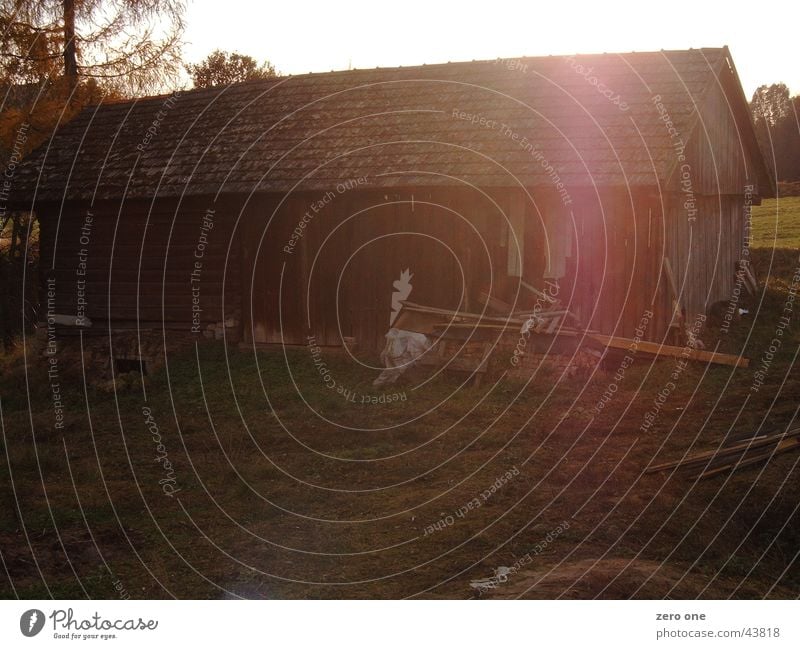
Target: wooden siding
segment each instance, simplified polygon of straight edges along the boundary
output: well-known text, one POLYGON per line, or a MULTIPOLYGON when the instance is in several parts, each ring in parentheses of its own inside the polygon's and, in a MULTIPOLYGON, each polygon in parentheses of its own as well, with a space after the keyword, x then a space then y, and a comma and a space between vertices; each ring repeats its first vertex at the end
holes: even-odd
POLYGON ((73 204, 59 216, 59 205, 42 205, 38 213, 41 222, 42 254, 41 273, 44 281, 54 278, 56 289, 55 312, 70 315, 78 313, 78 301, 83 289, 86 303, 85 315, 97 324, 112 320, 115 326, 140 326, 190 330, 192 323, 193 286, 199 303, 201 324, 216 323, 240 307, 240 284, 237 243, 230 258, 228 250, 237 211, 234 207, 217 205, 212 218, 213 228, 206 231, 207 244, 201 241, 204 215, 214 204, 210 201, 192 201, 178 208, 175 201, 160 201, 154 206, 141 201, 128 202, 121 211, 118 204, 109 202, 92 207, 73 204), (201 265, 197 282, 192 283, 192 273, 198 261, 201 265), (87 215, 91 217, 90 227, 86 231, 87 215), (85 290, 78 282, 86 279, 85 290), (78 274, 85 268, 85 275, 78 274))
POLYGON ((574 194, 572 205, 565 207, 551 200, 546 209, 556 213, 569 225, 572 239, 564 277, 561 281, 560 298, 581 320, 585 326, 603 333, 632 337, 643 318, 648 322, 644 335, 648 340, 662 340, 669 321, 668 306, 660 278, 663 253, 663 222, 661 205, 655 196, 643 191, 630 192, 620 189, 574 194), (645 317, 648 311, 653 311, 653 317, 645 317))
POLYGON ((580 316, 584 324, 604 333, 632 336, 647 310, 656 309, 645 336, 654 341, 664 336, 669 318, 668 302, 659 280, 664 249, 660 202, 644 192, 604 191, 600 197, 587 192, 575 196, 571 211, 555 193, 533 193, 518 188, 484 194, 476 189, 453 190, 357 191, 335 196, 311 218, 290 254, 284 249, 303 215, 326 196, 318 193, 300 193, 284 201, 279 195, 260 199, 247 208, 242 244, 243 303, 246 341, 303 345, 311 334, 319 345, 341 345, 343 337, 355 337, 363 348, 380 348, 389 324, 393 283, 406 268, 413 274, 411 301, 433 306, 479 311, 483 308, 476 299, 479 290, 490 292, 518 309, 532 308, 537 299, 521 286, 512 260, 522 252, 522 280, 543 290, 549 278, 548 261, 563 257, 558 296, 562 303, 580 316), (524 216, 522 251, 514 249, 512 233, 521 211, 524 216))
POLYGON ((486 196, 444 190, 396 192, 357 191, 338 195, 314 213, 312 207, 325 200, 325 193, 302 193, 284 200, 278 196, 261 199, 248 208, 242 243, 242 275, 244 282, 245 339, 260 343, 305 344, 309 335, 314 335, 319 345, 342 345, 342 337, 355 337, 364 348, 378 347, 389 327, 393 284, 406 268, 411 272, 412 301, 454 309, 475 308, 473 288, 484 281, 492 282, 492 269, 507 269, 505 246, 501 247, 497 229, 487 235, 486 226, 498 210, 486 196), (290 254, 284 249, 305 213, 313 214, 290 254))
POLYGON ((684 152, 686 161, 677 160, 679 150, 675 148, 675 161, 671 176, 665 187, 672 191, 685 191, 688 187, 695 195, 742 195, 747 185, 754 186, 754 194, 770 195, 772 191, 764 174, 763 161, 755 143, 749 114, 743 113, 741 103, 732 99, 733 93, 742 92, 733 82, 730 71, 723 71, 717 80, 708 86, 705 97, 699 102, 696 123, 689 133, 679 133, 679 137, 673 139, 673 147, 681 140, 687 144, 684 152), (689 183, 682 185, 680 181, 688 179, 689 183))
MULTIPOLYGON (((589 327, 606 334, 633 336, 646 311, 654 311, 644 337, 662 341, 670 318, 669 298, 662 268, 665 255, 670 258, 688 321, 731 294, 744 239, 742 197, 700 197, 700 217, 690 223, 677 195, 607 189, 574 193, 570 205, 564 206, 557 194, 518 188, 485 192, 478 189, 356 189, 340 192, 334 188, 330 194, 317 192, 255 196, 243 209, 239 202, 217 202, 203 255, 199 293, 202 323, 214 323, 241 312, 244 338, 259 343, 306 344, 309 334, 321 345, 341 345, 344 337, 355 337, 364 348, 379 348, 389 325, 393 284, 407 268, 412 275, 411 301, 447 308, 479 311, 478 290, 484 290, 520 309, 532 308, 536 298, 520 285, 515 261, 521 252, 522 280, 544 290, 552 257, 563 258, 558 298, 589 327), (307 212, 312 215, 290 254, 285 251, 294 230, 307 212), (513 232, 524 233, 521 250, 515 250, 513 232)), ((192 271, 209 199, 189 203, 159 202, 152 212, 148 202, 127 203, 121 214, 113 202, 94 207, 88 241, 80 242, 87 208, 74 206, 59 219, 56 205, 42 224, 43 275, 56 278, 57 313, 77 313, 79 252, 86 247, 86 315, 96 322, 112 321, 114 326, 156 326, 189 331, 192 323, 192 271)))
POLYGON ((689 221, 679 196, 670 202, 667 212, 665 232, 667 253, 674 269, 680 303, 685 308, 687 321, 691 326, 698 314, 706 314, 713 303, 730 299, 735 283, 735 273, 738 260, 742 258, 745 241, 744 225, 745 221, 743 196, 705 196, 698 199, 698 218, 694 221, 689 221))

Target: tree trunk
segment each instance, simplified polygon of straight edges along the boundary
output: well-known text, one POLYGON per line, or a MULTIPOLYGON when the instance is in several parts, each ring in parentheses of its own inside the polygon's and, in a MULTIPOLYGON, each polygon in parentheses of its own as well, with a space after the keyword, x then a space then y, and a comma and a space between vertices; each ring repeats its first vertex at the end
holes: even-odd
POLYGON ((65 39, 64 56, 64 69, 70 91, 74 91, 77 86, 78 78, 78 71, 76 50, 75 27, 75 0, 63 0, 64 18, 64 35, 65 39))

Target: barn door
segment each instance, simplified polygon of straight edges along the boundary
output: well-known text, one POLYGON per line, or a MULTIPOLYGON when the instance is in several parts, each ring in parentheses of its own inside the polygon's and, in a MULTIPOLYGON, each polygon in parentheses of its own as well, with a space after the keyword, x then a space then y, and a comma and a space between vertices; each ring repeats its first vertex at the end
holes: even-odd
POLYGON ((352 192, 322 205, 304 225, 301 236, 292 240, 293 232, 316 198, 304 195, 287 201, 262 237, 266 213, 252 220, 248 248, 262 239, 258 253, 243 262, 252 288, 249 306, 252 323, 252 337, 255 342, 305 346, 310 335, 318 345, 341 345, 344 337, 354 337, 361 349, 379 349, 390 326, 393 308, 399 299, 450 309, 465 308, 470 285, 489 274, 489 260, 481 260, 482 240, 459 213, 446 205, 405 196, 352 192))

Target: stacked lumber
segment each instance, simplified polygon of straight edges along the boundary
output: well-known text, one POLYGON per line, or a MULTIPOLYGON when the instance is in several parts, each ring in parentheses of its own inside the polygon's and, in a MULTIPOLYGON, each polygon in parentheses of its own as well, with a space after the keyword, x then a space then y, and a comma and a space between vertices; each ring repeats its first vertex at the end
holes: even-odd
POLYGON ((502 315, 490 315, 436 308, 405 301, 394 325, 397 328, 412 331, 438 338, 444 335, 453 337, 459 330, 467 332, 469 338, 487 339, 502 334, 530 333, 563 336, 585 335, 586 342, 602 348, 625 351, 635 348, 639 354, 656 358, 670 357, 747 368, 750 360, 745 357, 695 349, 690 347, 679 347, 603 334, 581 328, 576 316, 568 310, 559 307, 558 302, 551 302, 535 312, 521 311, 502 315))
POLYGON ((579 327, 580 323, 577 317, 568 310, 561 307, 559 300, 537 290, 529 285, 523 283, 527 289, 537 295, 539 306, 535 309, 518 310, 514 311, 513 306, 481 289, 478 293, 478 300, 496 315, 505 316, 512 321, 521 324, 521 331, 537 333, 552 334, 562 327, 566 326, 569 319, 572 325, 579 327))
POLYGON ((526 324, 522 331, 530 331, 534 333, 552 334, 560 330, 565 327, 570 331, 577 330, 572 326, 567 325, 569 319, 573 325, 579 325, 578 321, 575 315, 568 310, 552 308, 550 309, 543 309, 536 312, 517 312, 513 316, 523 318, 526 324))
POLYGON ((800 448, 800 427, 782 433, 758 436, 746 441, 724 445, 716 449, 700 453, 671 462, 648 467, 644 473, 652 473, 667 470, 690 470, 695 472, 693 477, 697 479, 712 477, 728 471, 732 471, 749 466, 771 460, 775 455, 800 448))
POLYGON ((443 325, 453 327, 459 325, 473 327, 478 325, 487 326, 509 327, 514 328, 518 331, 523 324, 524 320, 507 316, 503 317, 444 309, 420 305, 409 301, 403 301, 401 310, 393 325, 397 328, 408 330, 433 336, 443 325))

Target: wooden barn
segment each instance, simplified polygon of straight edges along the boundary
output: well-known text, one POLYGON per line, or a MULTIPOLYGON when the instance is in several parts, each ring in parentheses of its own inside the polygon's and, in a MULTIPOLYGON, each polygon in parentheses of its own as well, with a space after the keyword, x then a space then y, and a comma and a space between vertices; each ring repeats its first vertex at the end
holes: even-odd
POLYGON ((398 297, 442 309, 482 311, 488 295, 518 310, 530 309, 539 293, 554 293, 585 329, 631 337, 645 316, 647 340, 664 341, 678 305, 687 323, 733 293, 737 263, 747 259, 749 207, 775 191, 756 142, 747 103, 727 47, 684 51, 529 58, 309 74, 90 107, 62 128, 18 170, 11 195, 18 206, 36 211, 41 224, 43 309, 73 319, 86 330, 105 334, 133 330, 190 336, 223 332, 227 339, 258 343, 339 345, 350 337, 366 348, 381 347, 398 297))

